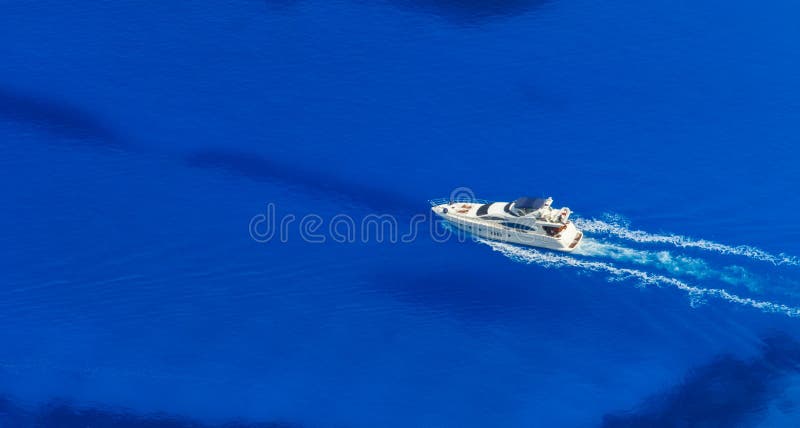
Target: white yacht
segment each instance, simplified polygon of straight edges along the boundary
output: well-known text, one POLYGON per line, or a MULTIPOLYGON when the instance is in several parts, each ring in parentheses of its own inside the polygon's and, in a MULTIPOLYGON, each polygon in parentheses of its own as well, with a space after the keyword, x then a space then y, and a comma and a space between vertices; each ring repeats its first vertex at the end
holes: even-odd
POLYGON ((551 206, 552 198, 522 197, 512 202, 494 202, 473 199, 456 201, 444 199, 430 200, 433 212, 457 228, 475 236, 487 239, 568 252, 575 250, 582 241, 583 235, 569 219, 571 212, 569 208, 556 209, 551 206))

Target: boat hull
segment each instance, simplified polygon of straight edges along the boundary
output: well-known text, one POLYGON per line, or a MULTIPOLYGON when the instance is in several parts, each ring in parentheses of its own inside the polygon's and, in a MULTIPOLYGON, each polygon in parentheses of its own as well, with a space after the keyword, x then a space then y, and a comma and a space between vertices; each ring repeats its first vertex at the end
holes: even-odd
POLYGON ((576 228, 571 222, 567 224, 565 229, 554 237, 544 233, 535 233, 513 229, 497 223, 482 221, 470 216, 464 216, 456 214, 450 214, 448 210, 434 207, 432 212, 463 233, 484 239, 552 250, 566 252, 572 252, 579 247, 583 239, 583 233, 576 228))

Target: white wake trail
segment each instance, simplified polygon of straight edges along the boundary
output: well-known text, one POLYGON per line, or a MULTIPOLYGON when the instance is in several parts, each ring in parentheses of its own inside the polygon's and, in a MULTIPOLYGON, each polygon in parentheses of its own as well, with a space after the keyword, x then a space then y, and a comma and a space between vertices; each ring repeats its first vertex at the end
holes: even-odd
POLYGON ((666 235, 649 233, 641 230, 631 230, 622 225, 595 219, 577 219, 573 221, 580 230, 591 233, 603 233, 640 243, 661 243, 670 244, 682 248, 697 248, 722 254, 737 255, 778 265, 800 266, 800 258, 782 253, 776 255, 757 248, 745 245, 733 246, 702 239, 695 239, 679 235, 671 234, 666 235))
POLYGON ((800 308, 792 307, 787 305, 737 296, 722 289, 704 288, 690 285, 677 279, 665 276, 627 268, 620 268, 608 263, 582 260, 570 256, 524 248, 504 243, 479 239, 475 240, 489 246, 494 250, 513 260, 529 264, 536 264, 550 268, 572 267, 595 272, 602 272, 610 275, 615 279, 634 279, 645 285, 668 285, 687 292, 694 303, 701 302, 704 297, 713 297, 723 299, 727 301, 759 309, 765 312, 782 313, 791 317, 800 317, 800 308))
POLYGON ((666 250, 652 251, 631 248, 597 240, 586 237, 578 249, 573 253, 585 256, 611 259, 620 262, 652 267, 668 272, 672 275, 687 276, 702 280, 713 279, 737 286, 742 286, 754 291, 759 291, 762 280, 743 267, 735 265, 726 266, 720 269, 716 269, 711 266, 703 259, 690 257, 682 254, 673 254, 666 250))

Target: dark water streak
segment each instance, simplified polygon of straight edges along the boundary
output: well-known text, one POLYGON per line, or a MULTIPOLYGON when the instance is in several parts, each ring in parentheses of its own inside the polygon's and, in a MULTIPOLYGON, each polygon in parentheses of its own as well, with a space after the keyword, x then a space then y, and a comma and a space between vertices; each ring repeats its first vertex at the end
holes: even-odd
POLYGON ((395 6, 437 16, 455 24, 470 26, 483 24, 499 18, 507 18, 527 13, 544 5, 549 0, 517 0, 495 1, 471 0, 387 0, 395 6))
POLYGON ((86 408, 77 406, 65 401, 54 400, 48 403, 32 409, 27 409, 8 398, 0 396, 0 427, 17 428, 35 427, 40 428, 190 428, 298 428, 302 425, 285 422, 257 422, 229 421, 217 424, 209 424, 190 419, 164 414, 143 414, 98 408, 86 408))
MULTIPOLYGON (((357 204, 383 213, 405 216, 426 212, 425 201, 416 201, 382 188, 363 184, 356 179, 349 180, 338 175, 305 168, 299 163, 283 163, 258 154, 239 152, 222 149, 209 149, 178 156, 181 160, 192 167, 225 170, 238 176, 259 181, 272 181, 287 184, 302 191, 325 197, 344 198, 357 204)), ((133 144, 121 136, 119 131, 98 116, 74 103, 27 93, 9 88, 0 87, 0 120, 41 127, 45 131, 58 137, 55 141, 63 145, 80 149, 91 148, 119 151, 142 151, 143 146, 133 144)))
MULTIPOLYGON (((708 364, 696 368, 689 372, 683 382, 671 389, 647 399, 636 409, 630 412, 606 414, 602 423, 603 428, 619 428, 720 427, 756 426, 768 405, 780 397, 785 387, 785 380, 788 376, 800 374, 800 343, 783 334, 764 337, 761 356, 750 360, 742 360, 730 355, 723 355, 708 364)), ((783 407, 794 407, 796 403, 782 402, 783 407)))
POLYGON ((124 144, 124 140, 113 126, 108 123, 97 115, 75 104, 62 100, 24 92, 10 87, 0 87, 0 121, 16 122, 22 124, 35 125, 60 138, 59 142, 68 141, 71 145, 113 148, 121 148, 124 144))
POLYGON ((217 169, 252 180, 259 181, 284 183, 306 193, 337 199, 343 198, 382 214, 392 214, 409 217, 417 213, 428 213, 425 201, 413 200, 402 195, 376 186, 371 186, 356 178, 350 179, 337 175, 303 167, 301 163, 291 164, 274 160, 254 153, 239 152, 223 149, 208 149, 188 154, 185 159, 189 166, 200 168, 217 169))
MULTIPOLYGON (((460 26, 479 26, 497 19, 508 18, 528 13, 543 6, 552 0, 516 0, 494 1, 472 0, 383 0, 383 3, 408 11, 431 15, 460 26)), ((263 0, 270 11, 289 11, 304 0, 263 0)), ((362 0, 352 0, 372 5, 376 2, 367 3, 362 0)))

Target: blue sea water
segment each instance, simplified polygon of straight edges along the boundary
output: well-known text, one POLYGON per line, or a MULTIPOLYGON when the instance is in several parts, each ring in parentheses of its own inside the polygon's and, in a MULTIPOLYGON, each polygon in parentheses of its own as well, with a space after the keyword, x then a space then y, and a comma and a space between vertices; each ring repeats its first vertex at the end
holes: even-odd
POLYGON ((234 423, 244 426, 358 427, 666 427, 800 427, 800 224, 796 221, 800 100, 799 3, 554 0, 422 0, 78 2, 0 0, 0 254, 0 426, 86 427, 106 426, 189 427, 234 423), (257 242, 250 237, 249 222, 273 205, 278 216, 316 214, 327 223, 337 215, 393 214, 402 223, 428 210, 427 198, 445 197, 460 186, 485 199, 510 200, 522 194, 554 196, 556 206, 569 205, 588 236, 580 252, 568 255, 485 242, 438 242, 425 231, 411 242, 307 243, 293 226, 286 241, 257 242))

